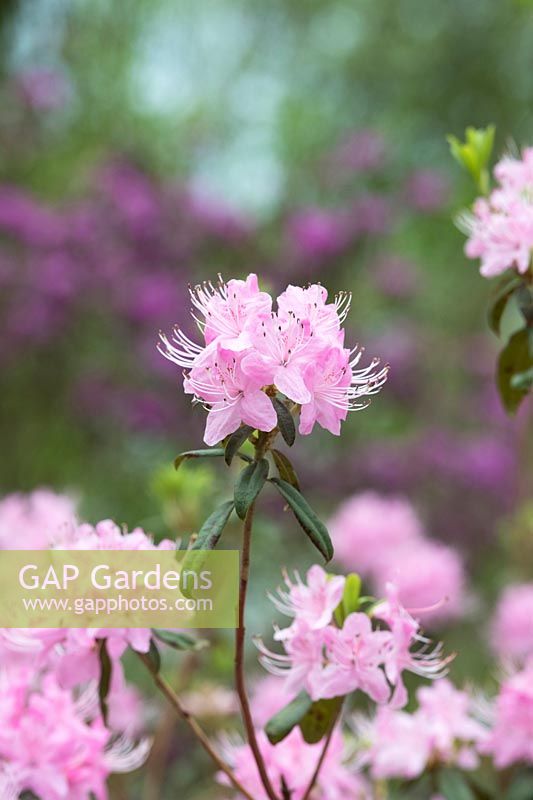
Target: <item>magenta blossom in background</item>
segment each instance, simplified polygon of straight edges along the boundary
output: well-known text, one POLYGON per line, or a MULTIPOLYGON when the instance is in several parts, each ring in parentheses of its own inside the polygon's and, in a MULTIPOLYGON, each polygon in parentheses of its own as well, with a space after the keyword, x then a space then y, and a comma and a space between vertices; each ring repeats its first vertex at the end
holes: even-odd
POLYGON ((70 87, 64 75, 58 71, 44 67, 31 69, 18 73, 15 77, 15 87, 26 104, 37 111, 52 111, 63 107, 68 99, 70 87))
POLYGON ((325 259, 339 255, 349 245, 350 235, 348 221, 345 212, 315 208, 309 208, 293 214, 288 224, 288 236, 293 248, 299 256, 318 260, 325 259))
POLYGON ((422 213, 433 213, 439 211, 446 205, 449 200, 450 194, 450 186, 445 176, 435 170, 427 169, 422 169, 414 172, 408 180, 405 189, 405 193, 406 201, 411 205, 413 209, 422 213))

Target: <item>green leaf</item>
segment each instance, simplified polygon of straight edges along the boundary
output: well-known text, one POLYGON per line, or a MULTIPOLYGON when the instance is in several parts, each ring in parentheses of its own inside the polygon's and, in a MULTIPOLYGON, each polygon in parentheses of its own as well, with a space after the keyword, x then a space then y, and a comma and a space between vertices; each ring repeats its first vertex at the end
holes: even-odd
POLYGON ((317 744, 324 736, 328 734, 334 724, 342 706, 344 697, 337 697, 335 698, 318 700, 312 704, 310 708, 302 719, 299 724, 304 740, 309 744, 317 744))
POLYGON ((290 484, 300 492, 300 484, 296 473, 292 464, 286 455, 282 452, 274 448, 270 450, 280 478, 290 484))
POLYGON ((107 700, 109 693, 111 684, 112 672, 112 662, 107 649, 107 639, 100 639, 98 643, 98 653, 100 669, 98 691, 100 709, 104 723, 107 724, 108 710, 107 700))
POLYGON ((211 449, 205 449, 186 451, 180 454, 175 458, 174 463, 175 469, 177 470, 183 462, 190 459, 194 459, 210 457, 223 457, 225 452, 224 448, 213 448, 211 449))
POLYGON ((500 322, 507 303, 512 294, 519 288, 522 283, 522 279, 515 273, 511 271, 504 274, 500 280, 495 285, 489 300, 488 321, 489 326, 496 335, 500 335, 500 322))
POLYGON ((447 138, 452 156, 456 159, 458 163, 470 173, 482 193, 487 194, 489 190, 489 181, 488 166, 491 156, 494 143, 495 129, 493 124, 484 129, 477 129, 473 127, 468 127, 465 132, 465 142, 461 142, 457 137, 450 134, 447 138))
POLYGON ((243 469, 237 479, 234 492, 235 506, 236 512, 240 519, 244 520, 248 510, 251 505, 255 500, 262 489, 268 476, 269 466, 267 459, 262 459, 252 463, 243 469))
POLYGON ((224 458, 227 465, 230 466, 234 457, 240 448, 253 432, 254 430, 251 426, 243 425, 229 437, 226 443, 224 454, 224 458))
POLYGON ((529 774, 520 775, 512 782, 505 795, 504 800, 530 800, 533 796, 533 775, 529 774))
POLYGON ((309 505, 301 493, 290 484, 283 480, 272 478, 269 480, 274 484, 293 512, 296 518, 307 535, 315 546, 321 553, 327 561, 331 560, 333 553, 333 546, 327 528, 309 505))
POLYGON ((234 508, 234 500, 228 500, 219 505, 205 521, 199 531, 195 542, 190 552, 196 550, 211 550, 215 548, 234 508))
POLYGON ((358 610, 360 601, 361 579, 357 574, 353 573, 347 576, 344 587, 343 598, 335 610, 335 619, 341 628, 346 618, 351 614, 358 610))
POLYGON ((277 415, 278 427, 283 438, 287 445, 290 447, 295 443, 296 432, 294 419, 291 413, 283 401, 276 397, 272 397, 271 400, 277 415))
POLYGON ((513 378, 529 370, 533 365, 533 360, 529 348, 529 338, 527 329, 522 329, 514 334, 499 355, 497 370, 497 382, 500 395, 504 407, 509 414, 514 414, 522 401, 528 395, 528 390, 513 385, 513 378))
POLYGON ((461 773, 456 770, 450 769, 443 769, 439 772, 438 781, 439 792, 448 800, 475 800, 475 796, 469 786, 466 780, 461 773))
POLYGON ((175 631, 159 629, 153 629, 152 632, 157 639, 176 650, 185 651, 197 651, 203 649, 209 645, 208 641, 204 639, 199 639, 184 633, 175 631))
POLYGON ((533 328, 533 288, 528 286, 523 282, 517 294, 518 307, 528 327, 533 328))
POLYGON ((283 740, 309 711, 312 705, 311 697, 304 691, 303 691, 280 711, 271 718, 265 727, 265 731, 271 743, 276 744, 283 740))

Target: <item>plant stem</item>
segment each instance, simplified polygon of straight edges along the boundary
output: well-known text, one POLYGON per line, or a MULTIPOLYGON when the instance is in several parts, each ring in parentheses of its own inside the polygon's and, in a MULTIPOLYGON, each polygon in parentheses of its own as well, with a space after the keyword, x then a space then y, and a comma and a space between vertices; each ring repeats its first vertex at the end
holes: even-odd
POLYGON ((258 744, 245 685, 244 668, 245 618, 245 609, 249 576, 251 537, 255 503, 251 503, 244 521, 240 574, 239 595, 238 626, 236 631, 235 648, 235 685, 240 704, 244 726, 248 742, 254 757, 262 783, 269 800, 278 800, 270 781, 262 755, 258 744))
POLYGON ((232 770, 219 756, 205 732, 191 714, 183 707, 179 698, 169 684, 159 673, 155 671, 151 662, 147 655, 136 651, 139 658, 145 665, 152 675, 154 682, 158 688, 178 714, 187 724, 206 752, 214 762, 219 769, 226 775, 233 786, 241 795, 249 800, 255 800, 251 794, 245 789, 235 776, 232 770))

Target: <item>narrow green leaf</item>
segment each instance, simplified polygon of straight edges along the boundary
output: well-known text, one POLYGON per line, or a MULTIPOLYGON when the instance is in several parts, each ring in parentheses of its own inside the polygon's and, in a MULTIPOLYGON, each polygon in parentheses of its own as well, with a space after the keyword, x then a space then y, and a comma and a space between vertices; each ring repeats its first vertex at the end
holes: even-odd
POLYGON ((265 731, 271 743, 276 744, 284 739, 300 721, 310 709, 312 705, 311 698, 304 690, 280 711, 272 717, 265 727, 265 731))
POLYGON ((108 710, 107 700, 109 693, 111 684, 112 672, 112 662, 107 649, 107 639, 100 639, 98 643, 98 652, 100 669, 98 691, 100 709, 104 723, 107 724, 108 710))
POLYGON ((504 407, 509 414, 514 414, 522 401, 528 393, 528 389, 513 385, 513 377, 529 370, 533 365, 529 349, 529 343, 528 330, 524 328, 513 335, 509 340, 506 346, 501 352, 498 360, 497 373, 497 382, 500 395, 504 407))
POLYGON ((314 702, 299 723, 300 728, 304 739, 308 744, 317 744, 324 736, 328 734, 336 719, 341 709, 344 698, 342 696, 329 699, 324 699, 314 702))
POLYGON ((175 458, 174 463, 175 469, 177 470, 183 462, 190 459, 194 459, 210 457, 223 457, 225 452, 224 448, 213 448, 211 449, 205 449, 186 451, 180 454, 175 458))
POLYGON ((244 520, 248 510, 251 505, 255 500, 262 489, 268 476, 269 466, 267 459, 262 459, 252 463, 243 469, 237 479, 234 492, 235 506, 235 510, 240 519, 244 520))
POLYGON ((226 443, 224 454, 224 458, 227 465, 230 466, 234 457, 240 448, 253 432, 254 430, 251 426, 243 425, 229 437, 226 443))
POLYGON ((283 438, 287 445, 290 447, 295 443, 296 432, 294 419, 291 413, 283 401, 276 397, 272 397, 271 400, 277 415, 278 427, 283 438))
MULTIPOLYGON (((205 559, 204 553, 199 551, 211 550, 215 549, 217 544, 234 508, 234 500, 229 500, 219 505, 203 524, 193 545, 186 553, 181 562, 181 572, 189 571, 198 572, 202 569, 205 559)), ((185 597, 192 597, 191 590, 184 585, 180 585, 180 590, 185 597)), ((184 551, 177 551, 177 556, 180 561, 184 551)))
POLYGON ((290 484, 300 492, 300 484, 297 475, 291 462, 283 452, 273 448, 270 451, 274 460, 280 478, 290 484))
POLYGON ((201 528, 194 544, 192 550, 210 550, 215 548, 234 508, 234 500, 228 500, 219 505, 211 515, 206 519, 201 528))
POLYGON ((274 484, 293 512, 296 518, 307 535, 315 546, 321 553, 327 561, 331 560, 333 553, 333 546, 327 528, 309 505, 301 493, 290 484, 283 480, 272 478, 269 480, 274 484))
POLYGON ((152 632, 157 639, 176 650, 185 651, 197 651, 203 649, 209 645, 208 641, 204 639, 198 639, 185 633, 169 630, 157 629, 153 629, 152 632))
POLYGON ((519 309, 526 323, 529 327, 533 328, 533 288, 522 283, 516 295, 519 309))
POLYGON ((446 800, 475 800, 475 796, 469 786, 466 780, 459 771, 445 768, 440 770, 438 778, 438 783, 439 791, 446 800))
POLYGON ((511 296, 522 284, 522 279, 515 273, 511 271, 504 274, 500 280, 495 284, 489 299, 488 320, 489 327, 496 335, 500 335, 500 323, 507 303, 511 296))

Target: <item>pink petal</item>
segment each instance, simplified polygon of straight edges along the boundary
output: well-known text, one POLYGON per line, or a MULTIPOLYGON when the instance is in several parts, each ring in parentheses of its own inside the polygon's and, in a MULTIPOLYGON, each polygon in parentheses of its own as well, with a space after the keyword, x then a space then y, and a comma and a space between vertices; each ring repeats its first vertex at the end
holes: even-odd
POLYGON ((239 427, 241 422, 240 403, 235 404, 227 407, 221 407, 217 406, 210 410, 208 414, 204 436, 204 440, 207 445, 213 446, 221 441, 228 435, 234 432, 239 427))
POLYGON ((240 405, 243 422, 262 431, 270 431, 276 426, 277 418, 275 410, 269 397, 263 391, 257 390, 245 393, 240 405))
POLYGON ((302 371, 298 367, 289 365, 290 366, 278 367, 275 373, 274 379, 275 384, 279 390, 295 403, 308 403, 311 399, 311 395, 305 384, 302 375, 302 371))

